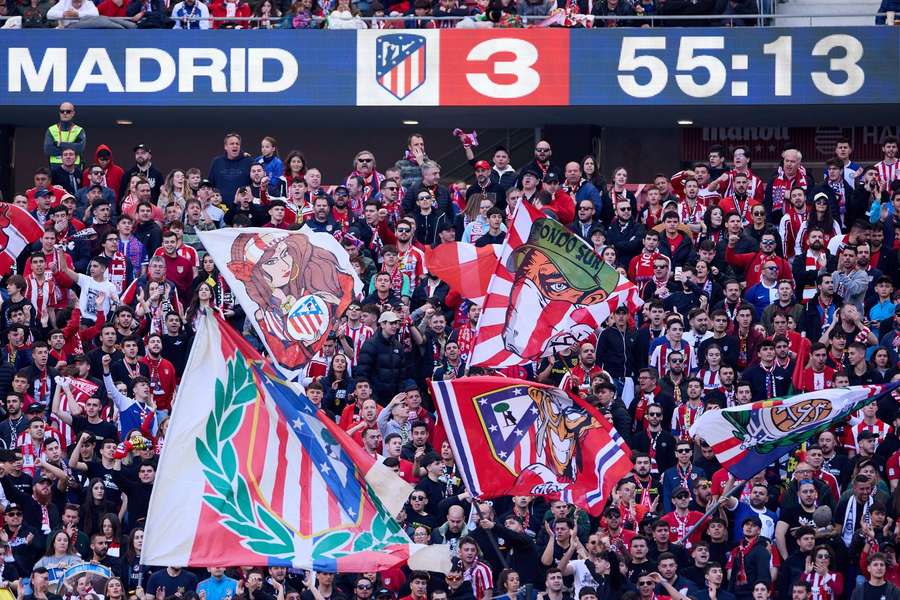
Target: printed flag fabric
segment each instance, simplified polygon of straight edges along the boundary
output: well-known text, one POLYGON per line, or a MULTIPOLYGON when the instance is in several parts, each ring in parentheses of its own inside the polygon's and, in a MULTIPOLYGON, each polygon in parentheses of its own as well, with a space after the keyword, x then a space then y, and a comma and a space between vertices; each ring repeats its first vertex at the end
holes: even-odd
POLYGON ((479 376, 446 381, 435 381, 431 383, 441 422, 460 466, 461 474, 467 488, 474 497, 487 498, 505 495, 537 495, 566 500, 586 509, 593 515, 599 515, 615 484, 633 469, 628 446, 606 418, 589 405, 555 387, 510 378, 479 376))
POLYGON ((44 232, 38 221, 30 214, 18 206, 7 203, 0 203, 0 276, 4 276, 10 272, 20 254, 29 245, 39 239, 44 232))
POLYGON ((427 269, 449 285, 450 289, 480 305, 486 296, 491 278, 496 270, 498 260, 501 254, 502 245, 492 244, 478 248, 473 244, 459 242, 442 243, 435 248, 426 248, 425 252, 427 269))
POLYGON ((349 262, 349 256, 332 235, 305 230, 285 231, 272 228, 244 228, 199 232, 200 239, 250 320, 268 352, 286 375, 293 378, 319 350, 353 298, 362 291, 362 284, 349 262))
POLYGON ((785 398, 772 399, 724 409, 705 412, 690 428, 691 436, 699 435, 712 447, 721 465, 737 478, 747 480, 792 451, 811 438, 862 407, 897 388, 900 384, 896 382, 891 384, 857 386, 811 392, 785 398))
MULTIPOLYGON (((369 456, 299 391, 300 387, 276 378, 271 367, 218 315, 202 318, 177 396, 150 503, 142 563, 207 567, 236 565, 279 566, 330 571, 354 572, 381 571, 405 562, 421 546, 414 545, 391 515, 398 514, 412 489, 392 471, 369 456)), ((426 562, 447 546, 424 549, 424 567, 443 569, 442 565, 426 562)))
POLYGON ((479 324, 470 364, 487 367, 505 367, 524 364, 555 352, 589 336, 620 303, 628 303, 632 311, 642 305, 635 286, 611 266, 604 262, 589 245, 559 222, 546 216, 526 202, 521 202, 517 207, 495 271, 490 281, 479 324))

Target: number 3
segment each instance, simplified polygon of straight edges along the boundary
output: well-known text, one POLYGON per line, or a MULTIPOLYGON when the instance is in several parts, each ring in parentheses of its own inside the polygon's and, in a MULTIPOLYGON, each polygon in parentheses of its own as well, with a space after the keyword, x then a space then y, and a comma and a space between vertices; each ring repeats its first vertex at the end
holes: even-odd
POLYGON ((524 40, 509 38, 502 38, 484 41, 472 48, 467 57, 467 61, 488 61, 495 53, 506 52, 514 54, 514 60, 493 60, 493 75, 513 75, 517 80, 513 83, 496 83, 488 73, 466 73, 466 79, 475 91, 484 96, 500 99, 511 99, 524 97, 534 92, 541 83, 540 74, 531 67, 538 61, 538 51, 534 45, 524 40))
POLYGON ((832 96, 849 96, 859 91, 865 82, 865 71, 857 64, 864 54, 862 43, 854 37, 843 34, 835 34, 824 37, 816 44, 812 51, 812 56, 828 56, 834 48, 845 48, 846 54, 842 57, 830 59, 829 70, 846 72, 846 81, 842 83, 837 83, 830 78, 828 72, 819 71, 810 73, 812 80, 817 89, 824 94, 832 96))

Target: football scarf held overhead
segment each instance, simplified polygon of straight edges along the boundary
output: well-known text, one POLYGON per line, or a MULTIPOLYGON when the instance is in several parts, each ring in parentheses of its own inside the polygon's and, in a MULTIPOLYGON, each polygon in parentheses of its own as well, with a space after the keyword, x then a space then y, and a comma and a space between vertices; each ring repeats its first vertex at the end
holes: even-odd
POLYGON ((244 228, 198 232, 199 237, 271 356, 286 375, 293 376, 319 351, 352 299, 362 291, 362 284, 349 262, 349 255, 331 235, 313 232, 307 228, 297 231, 285 231, 268 228, 244 228))
POLYGON ((479 304, 483 302, 492 276, 496 269, 502 246, 496 243, 481 247, 461 242, 442 243, 435 248, 426 248, 425 253, 427 270, 447 283, 450 288, 467 299, 479 304))
POLYGON ((31 244, 39 239, 43 233, 43 229, 37 220, 29 213, 18 206, 7 203, 0 203, 0 276, 5 276, 12 268, 21 252, 31 244))
MULTIPOLYGON (((307 399, 298 386, 277 379, 270 364, 218 315, 203 316, 180 386, 151 499, 142 558, 143 564, 165 564, 202 567, 235 565, 272 566, 347 572, 381 571, 404 563, 419 549, 394 519, 413 489, 383 464, 366 454, 349 436, 307 399)), ((446 545, 424 551, 426 556, 446 550, 446 545)), ((440 571, 440 561, 424 561, 440 571)))
POLYGON ((432 387, 441 422, 460 466, 460 474, 472 496, 487 498, 505 495, 535 495, 566 500, 586 509, 593 515, 599 515, 616 482, 631 471, 630 451, 621 437, 606 419, 591 406, 555 387, 505 377, 470 377, 446 381, 432 381, 432 387))
POLYGON ((635 286, 599 257, 588 244, 559 222, 546 216, 525 201, 518 204, 495 271, 490 280, 471 360, 472 366, 503 367, 525 364, 588 337, 620 303, 627 303, 632 310, 642 305, 635 286))
POLYGON ((773 399, 706 412, 689 429, 692 436, 699 435, 712 447, 720 464, 738 479, 749 479, 837 421, 898 388, 900 381, 888 384, 856 386, 815 391, 781 399, 773 399))

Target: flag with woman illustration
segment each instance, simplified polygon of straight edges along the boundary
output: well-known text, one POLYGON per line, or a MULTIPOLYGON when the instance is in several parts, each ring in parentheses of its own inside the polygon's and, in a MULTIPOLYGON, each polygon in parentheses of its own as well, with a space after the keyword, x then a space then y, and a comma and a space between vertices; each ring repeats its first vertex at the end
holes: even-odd
POLYGON ((199 232, 200 240, 231 288, 269 354, 288 376, 297 374, 319 350, 351 301, 362 289, 362 284, 349 262, 349 255, 332 236, 307 230, 287 231, 265 228, 245 228, 199 232))

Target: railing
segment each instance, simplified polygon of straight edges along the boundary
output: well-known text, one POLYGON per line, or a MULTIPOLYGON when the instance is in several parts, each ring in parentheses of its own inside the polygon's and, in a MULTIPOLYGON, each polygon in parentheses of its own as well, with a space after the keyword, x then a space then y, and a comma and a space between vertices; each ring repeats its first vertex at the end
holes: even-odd
MULTIPOLYGON (((857 13, 836 15, 827 13, 790 15, 771 14, 721 15, 717 14, 701 15, 639 15, 629 16, 611 15, 605 16, 577 15, 575 20, 590 24, 595 20, 604 21, 622 21, 641 26, 653 27, 657 23, 675 21, 684 23, 713 21, 728 26, 755 20, 758 25, 770 24, 777 27, 779 21, 788 20, 809 19, 810 24, 816 19, 831 18, 871 18, 873 24, 876 17, 884 17, 888 26, 897 23, 894 10, 883 13, 857 13)), ((356 17, 361 21, 370 25, 394 27, 398 24, 418 21, 451 22, 476 21, 475 16, 422 16, 394 14, 382 17, 356 17)), ((278 23, 286 19, 285 15, 278 17, 193 17, 185 22, 210 21, 208 22, 246 23, 250 26, 242 29, 254 29, 253 24, 266 21, 278 23)), ((552 16, 518 16, 528 26, 554 25, 552 16)), ((309 20, 317 26, 324 24, 328 17, 314 17, 309 20)), ((79 18, 63 18, 51 22, 79 21, 79 18)), ((20 17, 0 16, 0 23, 20 17)), ((484 26, 492 26, 491 21, 477 21, 484 26)), ((112 20, 131 20, 124 17, 113 17, 112 20)))

